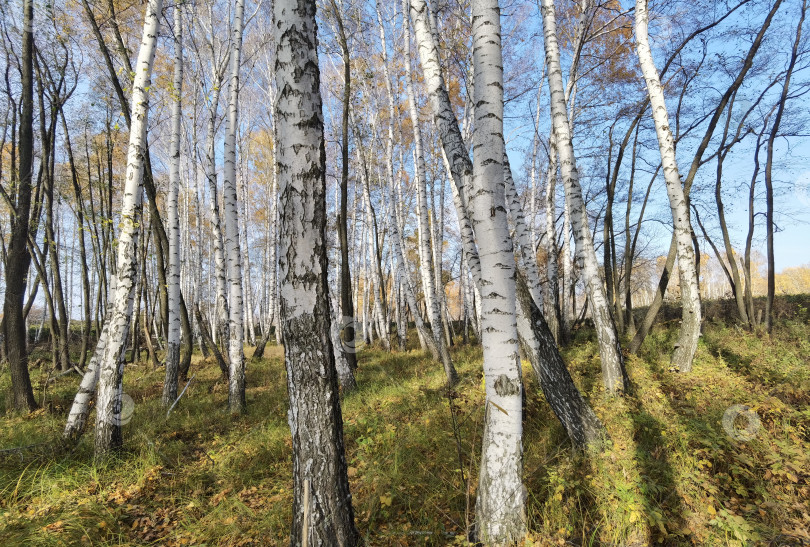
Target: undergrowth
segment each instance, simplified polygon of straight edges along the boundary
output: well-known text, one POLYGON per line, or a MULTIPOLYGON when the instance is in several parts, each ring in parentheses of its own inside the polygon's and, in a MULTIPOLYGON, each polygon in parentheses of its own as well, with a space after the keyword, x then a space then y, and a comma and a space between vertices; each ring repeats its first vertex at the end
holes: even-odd
MULTIPOLYGON (((782 321, 770 337, 707 321, 691 374, 670 373, 667 360, 677 327, 669 323, 652 331, 639 355, 626 358, 633 392, 622 400, 603 396, 597 346, 591 333, 582 330, 563 353, 575 379, 608 429, 610 440, 602 452, 576 452, 543 399, 529 367, 524 364, 527 392, 525 408, 524 473, 528 495, 529 545, 799 545, 809 541, 810 485, 810 327, 805 317, 782 321), (759 418, 759 427, 751 440, 734 440, 722 427, 724 411, 734 404, 747 405, 759 418)), ((169 416, 159 407, 163 372, 143 365, 126 369, 124 390, 136 402, 132 421, 124 427, 125 449, 110 461, 94 463, 90 432, 75 447, 65 447, 57 443, 79 377, 70 374, 47 384, 47 371, 31 371, 42 409, 30 415, 7 413, 0 426, 0 545, 144 544, 163 545, 286 545, 291 505, 291 446, 287 417, 285 372, 280 347, 271 347, 266 359, 247 362, 247 415, 233 419, 226 411, 227 388, 215 364, 195 357, 191 374, 197 374, 177 407, 169 416)), ((450 395, 442 388, 443 369, 420 352, 390 353, 371 347, 359 353, 358 390, 342 398, 348 470, 357 525, 367 545, 465 544, 474 509, 483 414, 481 354, 477 347, 461 346, 452 351, 462 381, 450 395)), ((0 379, 0 398, 7 396, 8 374, 0 379)))

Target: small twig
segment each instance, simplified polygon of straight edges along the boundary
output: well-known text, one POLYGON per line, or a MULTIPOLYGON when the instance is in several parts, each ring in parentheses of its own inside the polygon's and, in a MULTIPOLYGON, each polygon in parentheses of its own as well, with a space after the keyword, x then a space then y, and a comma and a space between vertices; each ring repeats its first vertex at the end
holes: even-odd
POLYGON ((310 480, 304 480, 304 496, 303 519, 302 542, 302 547, 308 547, 308 539, 310 511, 310 480))
POLYGON ((190 384, 196 376, 196 372, 188 381, 186 385, 173 403, 170 407, 167 412, 166 417, 168 419, 170 413, 179 401, 180 399, 186 391, 190 384))

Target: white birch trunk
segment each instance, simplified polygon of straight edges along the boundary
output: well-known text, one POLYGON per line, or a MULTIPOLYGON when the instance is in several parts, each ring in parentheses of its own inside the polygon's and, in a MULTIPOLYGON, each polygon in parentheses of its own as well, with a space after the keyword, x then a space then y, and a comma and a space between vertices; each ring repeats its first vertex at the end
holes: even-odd
POLYGON ((514 226, 514 236, 518 244, 520 262, 524 268, 530 293, 538 308, 542 314, 544 308, 542 294, 541 283, 537 260, 532 241, 531 231, 527 226, 521 203, 513 180, 508 158, 505 153, 503 160, 504 173, 505 197, 511 219, 514 226))
MULTIPOLYGON (((410 15, 414 21, 425 77, 434 111, 434 120, 441 136, 448 168, 455 183, 452 187, 464 250, 464 259, 474 281, 476 317, 481 317, 484 290, 482 270, 470 220, 464 198, 464 181, 468 181, 472 167, 445 88, 438 61, 438 53, 427 23, 427 7, 423 0, 411 0, 410 15)), ((523 320, 518 323, 518 332, 531 361, 536 376, 553 411, 563 424, 574 442, 580 446, 599 440, 603 434, 603 429, 586 402, 579 393, 562 361, 552 335, 527 288, 526 292, 527 302, 522 297, 517 300, 518 310, 523 320)), ((484 327, 479 318, 479 337, 483 333, 484 327)))
POLYGON ((215 149, 216 131, 216 113, 218 108, 219 88, 221 84, 221 78, 217 78, 215 82, 206 138, 206 178, 209 187, 212 231, 215 279, 216 309, 212 317, 212 326, 211 330, 212 338, 217 342, 220 325, 226 329, 226 338, 229 330, 227 327, 228 319, 227 281, 221 218, 218 200, 218 186, 216 170, 216 153, 215 149))
POLYGON ((183 76, 182 15, 181 4, 175 4, 174 9, 174 37, 175 43, 174 76, 172 94, 172 107, 171 132, 168 209, 169 240, 168 275, 168 329, 164 387, 162 397, 162 404, 167 407, 173 403, 177 397, 181 331, 180 314, 180 221, 178 213, 178 197, 180 181, 180 135, 182 108, 181 103, 183 76))
POLYGON ((252 223, 249 216, 248 201, 247 184, 244 178, 246 167, 248 148, 242 148, 245 152, 240 156, 242 165, 238 178, 239 182, 238 188, 242 201, 240 209, 241 216, 245 219, 245 224, 244 229, 240 230, 240 248, 244 249, 244 284, 245 290, 243 312, 244 320, 246 324, 245 341, 252 346, 256 346, 255 326, 253 310, 254 308, 254 297, 252 289, 250 254, 250 249, 248 241, 249 235, 249 227, 252 223))
POLYGON ((224 148, 223 192, 225 209, 225 248, 227 260, 229 315, 229 395, 228 404, 231 413, 242 413, 245 409, 245 370, 243 344, 243 300, 241 254, 239 236, 239 212, 236 183, 236 136, 238 120, 239 72, 240 68, 243 28, 244 0, 236 0, 230 55, 229 94, 227 125, 224 148))
POLYGON ((508 230, 506 205, 504 193, 503 84, 503 67, 500 30, 500 11, 497 0, 472 0, 473 30, 475 129, 472 136, 475 163, 469 202, 480 254, 482 311, 482 339, 487 405, 476 508, 477 533, 480 540, 488 544, 510 544, 520 542, 526 532, 526 493, 522 481, 522 389, 516 317, 515 273, 512 241, 508 230))
POLYGON ((599 270, 577 170, 565 99, 556 33, 556 24, 553 0, 541 0, 547 68, 554 131, 557 141, 568 209, 570 213, 577 257, 582 266, 586 288, 599 343, 603 377, 606 390, 613 395, 626 389, 623 359, 614 322, 611 316, 599 270))
MULTIPOLYGON (((375 212, 371 199, 370 188, 371 183, 368 172, 368 165, 361 141, 357 149, 357 154, 361 167, 361 179, 363 190, 363 196, 367 213, 367 223, 371 228, 370 234, 373 256, 373 270, 375 290, 373 294, 373 307, 374 313, 379 320, 380 336, 383 342, 383 346, 386 351, 391 351, 388 326, 388 321, 385 316, 382 301, 385 289, 384 279, 382 269, 382 261, 378 229, 375 212)), ((357 129, 357 124, 354 118, 354 113, 352 110, 351 116, 353 124, 357 129)), ((359 142, 360 131, 356 130, 359 142)))
POLYGON ((108 329, 108 338, 99 362, 99 378, 95 443, 95 452, 98 457, 102 457, 121 444, 120 420, 123 361, 138 275, 138 268, 136 263, 138 238, 142 214, 142 191, 146 132, 149 102, 148 93, 157 41, 162 0, 150 0, 147 5, 142 37, 132 88, 130 134, 125 181, 120 218, 121 229, 118 238, 117 271, 109 318, 105 325, 108 329))
POLYGON ((279 95, 275 108, 277 128, 277 156, 281 217, 280 248, 285 250, 279 257, 281 313, 290 407, 288 415, 293 444, 293 486, 294 496, 291 545, 357 545, 360 539, 354 526, 343 441, 343 432, 335 363, 330 331, 326 228, 326 164, 318 59, 314 0, 275 0, 276 81, 279 95))
POLYGON ((538 212, 537 208, 538 202, 538 175, 537 162, 540 139, 539 136, 539 129, 541 110, 540 106, 541 102, 542 82, 544 78, 545 65, 543 65, 543 71, 541 72, 540 85, 538 85, 537 100, 531 161, 530 178, 530 216, 529 227, 531 236, 530 240, 532 245, 532 249, 536 249, 538 241, 537 232, 537 216, 538 212))
POLYGON ((448 385, 452 386, 457 382, 458 378, 445 342, 439 305, 436 296, 436 292, 432 251, 430 225, 428 219, 428 210, 426 184, 426 171, 423 152, 420 126, 413 82, 410 57, 410 30, 409 17, 404 17, 404 35, 406 71, 406 87, 413 130, 415 172, 417 191, 417 204, 420 268, 422 285, 434 340, 438 347, 445 370, 448 385))
MULTIPOLYGON (((377 0, 376 7, 382 50, 382 61, 388 101, 388 133, 386 141, 386 167, 390 222, 391 228, 391 242, 393 250, 393 256, 397 264, 396 268, 399 287, 403 290, 406 303, 411 310, 421 343, 428 346, 434 359, 439 360, 440 356, 437 344, 432 342, 424 324, 418 307, 408 271, 401 236, 400 228, 403 224, 397 203, 402 203, 401 196, 399 200, 395 199, 395 187, 399 187, 394 172, 393 150, 394 146, 394 122, 396 114, 395 103, 388 65, 386 39, 380 11, 380 4, 377 0)), ((406 318, 403 305, 400 310, 403 314, 399 321, 400 348, 404 350, 406 318)))
POLYGON ((636 0, 635 19, 636 46, 637 52, 649 95, 652 115, 655 125, 668 197, 672 214, 674 234, 676 242, 682 304, 682 323, 679 338, 671 359, 672 364, 682 372, 690 372, 700 333, 701 315, 699 288, 696 267, 689 210, 682 186, 675 153, 675 146, 662 87, 658 71, 655 65, 649 43, 648 30, 648 12, 646 0, 636 0))
MULTIPOLYGON (((63 434, 63 438, 67 440, 77 440, 83 432, 90 412, 90 403, 96 391, 100 373, 99 361, 104 353, 109 335, 109 316, 107 318, 102 329, 96 347, 83 376, 70 409, 63 434)), ((110 290, 115 294, 115 285, 112 285, 110 290)), ((112 283, 116 283, 116 278, 113 276, 112 283)))

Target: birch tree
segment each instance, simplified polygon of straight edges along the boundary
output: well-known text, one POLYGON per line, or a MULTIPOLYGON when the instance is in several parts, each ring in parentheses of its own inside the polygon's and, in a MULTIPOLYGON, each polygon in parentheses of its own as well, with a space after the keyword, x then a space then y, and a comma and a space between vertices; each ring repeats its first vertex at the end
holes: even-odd
POLYGON ((330 334, 329 296, 327 283, 326 212, 326 164, 314 0, 276 0, 274 4, 278 101, 275 106, 278 180, 281 223, 280 246, 284 251, 279 258, 281 320, 290 406, 288 417, 292 434, 294 499, 291 545, 356 545, 361 540, 355 528, 344 452, 342 422, 334 355, 330 334))
POLYGON ((476 504, 477 534, 482 541, 489 544, 509 544, 520 541, 526 531, 526 496, 522 481, 522 390, 515 304, 516 299, 513 249, 507 223, 507 211, 504 193, 503 82, 503 65, 500 30, 500 10, 497 0, 472 0, 475 126, 472 137, 474 165, 469 201, 471 218, 477 239, 481 266, 482 340, 486 389, 486 417, 482 448, 481 466, 476 504))
POLYGON ((180 298, 180 220, 178 210, 178 199, 180 180, 180 135, 182 111, 181 106, 183 75, 182 19, 182 3, 177 3, 174 7, 174 75, 172 91, 172 104, 169 195, 167 204, 168 210, 169 237, 168 308, 169 325, 165 369, 165 377, 162 401, 163 405, 169 407, 177 397, 178 374, 180 351, 180 318, 179 314, 180 298))
POLYGON ((553 0, 541 0, 548 84, 551 97, 551 108, 553 128, 557 143, 568 211, 574 236, 577 259, 581 261, 586 289, 599 344, 603 379, 607 393, 616 394, 626 389, 626 374, 615 325, 611 315, 599 269, 582 194, 571 135, 560 64, 560 54, 557 42, 556 20, 553 0))
POLYGON ((121 211, 121 227, 118 239, 118 245, 115 290, 112 294, 110 316, 106 323, 109 337, 99 361, 99 376, 95 441, 96 456, 102 456, 121 444, 120 419, 124 355, 131 318, 138 272, 137 249, 142 211, 142 198, 144 159, 152 68, 155 54, 162 0, 149 0, 147 5, 141 43, 132 88, 130 133, 124 189, 121 211))
MULTIPOLYGON (((483 278, 476 236, 473 231, 467 204, 465 189, 471 188, 471 178, 473 167, 448 95, 439 63, 438 47, 428 21, 428 5, 422 0, 411 0, 409 15, 413 21, 425 80, 436 127, 442 140, 443 151, 454 183, 451 187, 459 225, 465 258, 474 282, 475 293, 483 295, 482 282, 483 278)), ((528 355, 537 379, 550 406, 565 428, 573 442, 580 446, 596 443, 604 436, 604 429, 588 404, 579 392, 562 360, 552 334, 525 284, 526 291, 521 291, 519 282, 517 304, 520 317, 517 325, 520 342, 528 355)), ((476 305, 480 306, 483 297, 476 297, 476 305)), ((483 325, 478 325, 479 331, 483 333, 483 325)))
POLYGON ((404 17, 404 31, 406 86, 410 115, 413 131, 415 173, 417 190, 417 204, 420 268, 422 285, 434 340, 437 345, 445 370, 448 386, 452 386, 457 382, 458 378, 445 342, 439 304, 436 293, 433 256, 431 242, 431 232, 428 218, 427 189, 426 172, 420 125, 413 82, 410 57, 410 42, 411 38, 409 18, 404 17))
POLYGON ((236 135, 238 127, 239 76, 241 57, 243 30, 244 0, 236 0, 235 13, 231 31, 232 35, 230 55, 229 94, 227 125, 224 147, 224 171, 223 176, 225 215, 225 249, 227 258, 229 318, 229 342, 228 346, 229 364, 229 392, 228 405, 231 413, 242 413, 245 409, 245 369, 243 343, 243 300, 241 254, 239 231, 239 213, 236 174, 236 135))
POLYGON ((668 197, 673 220, 674 237, 676 241, 682 305, 682 322, 679 338, 671 359, 672 365, 684 373, 690 371, 700 332, 701 324, 700 296, 692 237, 693 237, 688 204, 683 190, 675 153, 675 147, 662 86, 649 44, 647 0, 636 0, 635 16, 636 49, 648 92, 653 120, 655 125, 668 197))

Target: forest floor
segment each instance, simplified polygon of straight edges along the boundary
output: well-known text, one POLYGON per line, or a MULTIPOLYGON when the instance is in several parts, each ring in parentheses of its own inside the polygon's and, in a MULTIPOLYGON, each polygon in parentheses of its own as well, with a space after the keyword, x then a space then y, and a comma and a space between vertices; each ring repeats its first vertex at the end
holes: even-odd
MULTIPOLYGON (((591 401, 612 438, 601 452, 576 453, 544 400, 528 365, 523 365, 527 386, 524 447, 530 545, 810 545, 810 298, 793 299, 771 336, 747 332, 712 316, 706 320, 692 374, 678 374, 668 371, 668 354, 676 337, 677 321, 664 321, 650 334, 639 355, 626 359, 634 392, 623 399, 606 398, 601 390, 598 351, 592 331, 581 329, 563 353, 577 383, 591 401), (738 429, 752 423, 750 440, 732 438, 723 427, 723 414, 734 404, 747 405, 760 424, 738 419, 738 429)), ((0 545, 285 545, 291 516, 291 444, 287 419, 286 383, 281 348, 269 346, 266 359, 247 362, 247 415, 233 419, 226 411, 227 387, 214 363, 195 356, 191 374, 197 375, 170 416, 160 406, 163 371, 143 365, 126 368, 124 386, 135 405, 131 421, 124 426, 125 450, 105 463, 93 462, 91 431, 70 451, 57 444, 79 378, 74 373, 47 384, 46 368, 32 370, 37 398, 44 408, 30 415, 6 413, 0 425, 0 545)), ((483 391, 480 348, 457 345, 452 354, 462 380, 450 397, 442 387, 443 368, 418 351, 388 354, 372 346, 359 352, 358 390, 343 397, 344 432, 356 523, 367 545, 466 544, 465 530, 472 523, 483 416, 483 391)), ((4 408, 9 379, 6 369, 0 376, 0 409, 4 408)))

